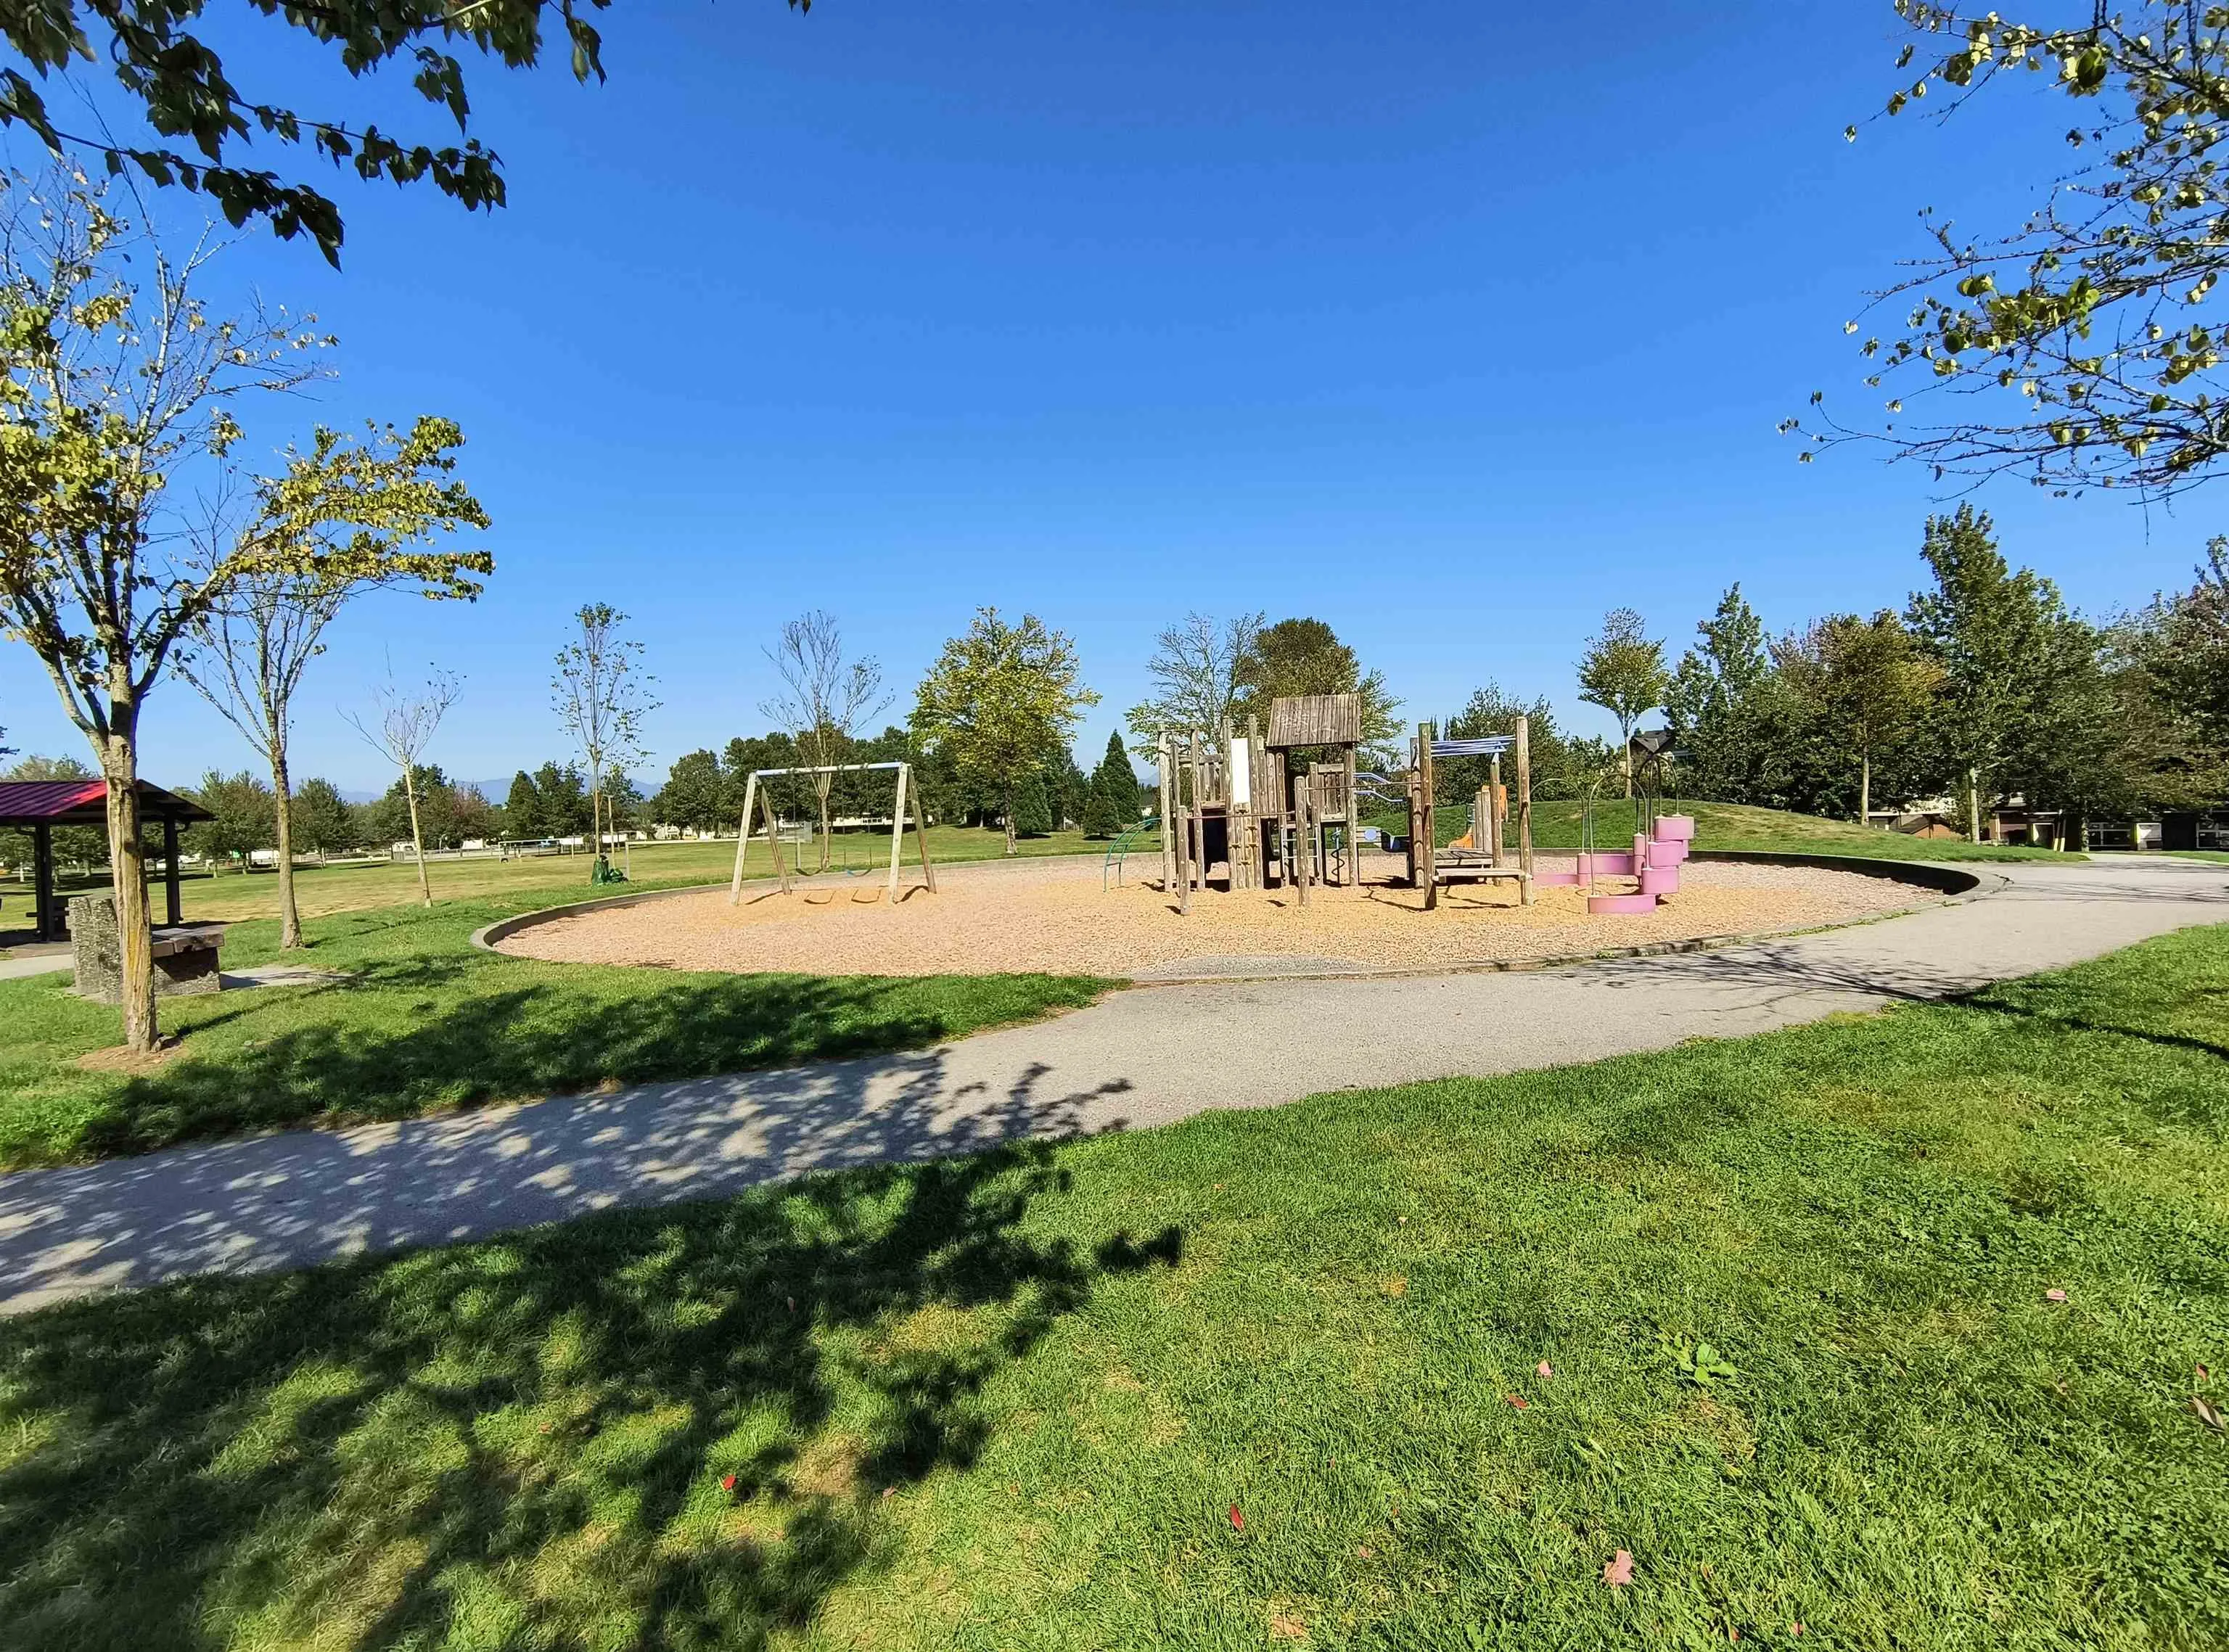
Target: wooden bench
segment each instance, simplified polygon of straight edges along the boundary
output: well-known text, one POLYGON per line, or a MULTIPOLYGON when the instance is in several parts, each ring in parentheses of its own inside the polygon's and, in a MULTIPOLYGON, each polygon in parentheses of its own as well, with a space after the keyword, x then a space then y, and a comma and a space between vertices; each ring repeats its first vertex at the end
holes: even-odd
POLYGON ((1521 904, 1531 905, 1533 899, 1533 875, 1515 865, 1493 865, 1481 852, 1442 848, 1436 858, 1434 870, 1436 882, 1443 885, 1458 882, 1507 880, 1519 883, 1521 904))
POLYGON ((203 949, 215 953, 219 949, 224 930, 220 926, 181 926, 177 928, 155 928, 151 933, 151 953, 153 957, 164 958, 203 949))

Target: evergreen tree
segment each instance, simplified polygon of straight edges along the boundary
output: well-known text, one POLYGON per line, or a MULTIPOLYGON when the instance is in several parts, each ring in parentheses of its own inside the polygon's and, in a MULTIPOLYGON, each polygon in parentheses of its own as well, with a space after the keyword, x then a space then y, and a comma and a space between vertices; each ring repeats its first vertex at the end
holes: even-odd
POLYGON ((1053 832, 1055 826, 1044 775, 1031 773, 1015 788, 1012 830, 1017 836, 1043 836, 1053 832))
POLYGON ((243 874, 249 870, 251 852, 272 846, 275 833, 274 799, 269 786, 247 770, 230 775, 209 770, 192 793, 193 799, 215 817, 187 828, 185 848, 213 862, 236 860, 243 874))
POLYGON ((1735 583, 1725 592, 1713 616, 1698 624, 1699 644, 1686 652, 1670 678, 1664 701, 1675 744, 1683 757, 1681 786, 1699 797, 1756 803, 1787 788, 1772 785, 1775 750, 1787 732, 1785 723, 1774 717, 1773 665, 1764 643, 1763 626, 1735 583))
POLYGON ((1094 839, 1109 839, 1137 820, 1138 783, 1119 731, 1110 736, 1105 754, 1091 778, 1080 822, 1085 837, 1094 839))
POLYGON ((551 834, 546 822, 546 811, 534 778, 522 768, 514 775, 504 808, 504 835, 515 839, 536 839, 551 834))
POLYGON ((728 777, 722 770, 717 755, 706 749, 687 753, 671 765, 667 781, 658 794, 652 810, 657 822, 692 831, 712 831, 729 822, 728 777))

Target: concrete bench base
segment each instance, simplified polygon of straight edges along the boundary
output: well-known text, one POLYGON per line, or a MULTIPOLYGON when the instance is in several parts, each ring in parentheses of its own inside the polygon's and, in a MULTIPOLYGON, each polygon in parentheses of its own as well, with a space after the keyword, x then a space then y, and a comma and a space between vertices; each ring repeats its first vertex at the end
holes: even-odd
MULTIPOLYGON (((74 966, 74 991, 80 996, 103 1004, 120 1002, 121 948, 112 899, 106 894, 74 897, 67 905, 74 966)), ((221 925, 153 929, 151 934, 155 991, 157 997, 210 993, 221 990, 221 925)))

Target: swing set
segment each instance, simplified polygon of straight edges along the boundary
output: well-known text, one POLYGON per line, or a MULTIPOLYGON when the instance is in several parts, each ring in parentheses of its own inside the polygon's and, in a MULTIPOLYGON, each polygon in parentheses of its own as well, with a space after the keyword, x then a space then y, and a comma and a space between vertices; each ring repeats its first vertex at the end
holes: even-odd
MULTIPOLYGON (((730 890, 730 906, 740 903, 746 853, 754 838, 753 817, 755 807, 762 815, 765 833, 781 893, 789 893, 793 877, 782 852, 783 838, 769 787, 761 787, 761 781, 789 776, 832 776, 844 773, 895 771, 896 775, 895 799, 891 818, 890 849, 886 889, 889 900, 897 901, 901 857, 909 794, 919 858, 926 890, 935 894, 936 886, 926 833, 925 817, 917 788, 911 787, 911 765, 903 761, 755 769, 748 775, 730 890)), ((804 875, 800 855, 799 876, 804 875)))

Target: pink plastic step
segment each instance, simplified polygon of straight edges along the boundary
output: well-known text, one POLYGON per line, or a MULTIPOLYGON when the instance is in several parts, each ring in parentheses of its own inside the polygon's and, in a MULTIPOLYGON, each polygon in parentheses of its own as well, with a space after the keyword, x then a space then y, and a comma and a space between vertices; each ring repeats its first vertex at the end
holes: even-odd
POLYGON ((1647 865, 1659 868, 1675 867, 1684 863, 1688 857, 1688 844, 1684 840, 1652 840, 1649 846, 1647 865))
POLYGON ((1588 897, 1588 910, 1590 915, 1643 914, 1654 910, 1658 903, 1657 897, 1652 894, 1635 893, 1631 894, 1592 895, 1588 897))
POLYGON ((1584 881, 1578 871, 1536 870, 1533 879, 1535 886, 1575 886, 1584 881))
POLYGON ((1656 897, 1677 893, 1679 887, 1679 871, 1675 866, 1651 866, 1644 869, 1639 875, 1640 893, 1656 897))
POLYGON ((1583 853, 1578 857, 1578 869, 1581 877, 1613 876, 1629 877, 1634 873, 1634 858, 1630 853, 1596 852, 1590 855, 1583 853))
POLYGON ((1657 819, 1654 835, 1660 839, 1668 841, 1691 842, 1695 835, 1695 823, 1693 817, 1680 815, 1660 815, 1657 819))

